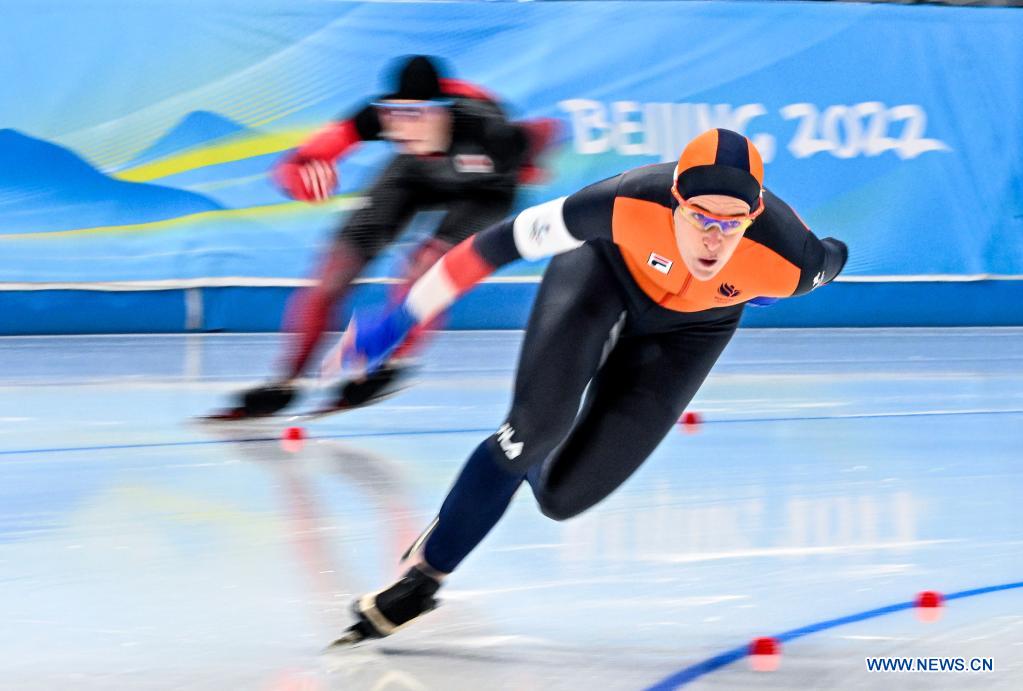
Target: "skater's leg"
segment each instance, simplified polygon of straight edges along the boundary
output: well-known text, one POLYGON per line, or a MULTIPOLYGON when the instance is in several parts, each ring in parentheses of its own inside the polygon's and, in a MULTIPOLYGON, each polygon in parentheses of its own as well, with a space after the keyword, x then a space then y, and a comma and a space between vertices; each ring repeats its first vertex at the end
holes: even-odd
MULTIPOLYGON (((513 196, 512 192, 479 191, 468 189, 444 203, 448 210, 439 225, 435 236, 424 242, 412 253, 401 284, 392 292, 391 301, 398 302, 404 299, 410 287, 454 245, 478 231, 499 221, 510 210, 513 196)), ((403 387, 414 367, 412 359, 424 343, 424 336, 431 331, 442 328, 443 316, 426 323, 416 324, 388 361, 366 377, 343 382, 339 388, 333 405, 342 408, 351 408, 369 404, 393 394, 403 387)), ((449 190, 435 189, 427 178, 419 183, 421 197, 444 200, 453 194, 449 190)), ((340 351, 331 354, 332 364, 339 367, 340 351)))
POLYGON ((421 201, 415 178, 416 172, 415 156, 396 156, 370 189, 365 205, 350 214, 330 248, 317 276, 317 285, 296 295, 285 316, 286 327, 295 333, 283 366, 282 379, 289 380, 298 377, 304 370, 326 331, 330 328, 334 310, 364 267, 392 241, 412 217, 421 201))
POLYGON ((444 501, 420 556, 416 559, 439 577, 452 572, 466 555, 481 541, 503 515, 523 478, 523 473, 505 469, 497 460, 501 450, 494 450, 491 437, 482 442, 468 459, 444 501))
POLYGON ((361 252, 351 246, 342 238, 336 238, 323 258, 317 273, 317 282, 315 286, 297 291, 287 305, 284 318, 284 330, 290 333, 289 344, 282 361, 278 366, 279 374, 275 380, 241 392, 235 405, 210 417, 214 419, 229 420, 271 415, 287 407, 298 393, 294 380, 299 377, 323 336, 329 328, 334 307, 367 262, 361 252))
POLYGON ((284 328, 291 333, 287 350, 278 367, 279 375, 273 382, 242 392, 234 406, 211 416, 211 419, 239 419, 276 413, 290 403, 296 394, 294 380, 302 374, 331 324, 335 309, 363 268, 388 245, 408 222, 422 202, 415 156, 396 156, 375 182, 363 206, 350 215, 327 251, 316 276, 316 286, 296 292, 285 311, 284 328))
POLYGON ((511 409, 506 423, 474 451, 444 503, 434 530, 426 541, 423 555, 427 564, 439 572, 451 572, 497 523, 529 467, 543 462, 562 441, 575 421, 584 389, 600 365, 608 341, 620 322, 626 306, 614 282, 608 280, 608 269, 593 247, 585 246, 554 259, 548 268, 534 306, 523 342, 511 409))
POLYGON ((358 620, 338 643, 352 643, 367 637, 384 636, 435 606, 434 596, 442 578, 460 563, 500 519, 530 465, 542 462, 562 440, 574 421, 584 389, 601 363, 609 339, 619 326, 626 306, 615 281, 609 280, 609 269, 593 247, 585 246, 554 259, 548 268, 535 303, 522 348, 513 402, 507 423, 474 450, 449 493, 420 553, 410 555, 414 564, 400 580, 384 590, 360 598, 353 607, 358 620))
POLYGON ((578 514, 602 500, 624 482, 645 460, 673 427, 679 416, 700 387, 734 332, 737 317, 716 324, 688 327, 683 331, 621 339, 590 386, 582 413, 565 442, 543 465, 531 469, 529 480, 543 513, 556 520, 562 520, 578 514))
POLYGON ((361 272, 368 261, 361 252, 352 247, 342 238, 337 238, 333 242, 322 261, 316 276, 316 286, 297 291, 289 302, 285 312, 284 329, 292 334, 282 368, 281 380, 287 382, 300 376, 314 353, 325 332, 331 328, 334 308, 346 293, 352 282, 361 272))
MULTIPOLYGON (((340 409, 346 409, 371 404, 400 390, 414 366, 410 360, 421 346, 422 337, 426 330, 436 328, 433 322, 429 324, 417 324, 388 360, 369 375, 342 381, 338 388, 332 405, 340 409)), ((411 284, 424 273, 451 248, 448 244, 435 238, 430 238, 416 249, 410 259, 404 282, 393 290, 389 299, 394 304, 404 299, 411 284)), ((341 371, 341 346, 339 342, 326 360, 327 367, 341 371)))

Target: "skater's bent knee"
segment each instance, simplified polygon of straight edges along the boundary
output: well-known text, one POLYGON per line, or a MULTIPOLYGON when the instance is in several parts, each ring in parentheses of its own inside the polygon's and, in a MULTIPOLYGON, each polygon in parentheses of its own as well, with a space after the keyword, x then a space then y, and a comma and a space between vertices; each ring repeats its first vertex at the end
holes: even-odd
POLYGON ((555 494, 541 493, 537 497, 538 505, 542 514, 547 517, 555 521, 563 521, 574 517, 580 513, 581 509, 578 507, 555 494))
POLYGON ((389 244, 391 235, 390 228, 385 226, 377 226, 360 223, 347 226, 339 232, 337 242, 345 246, 364 263, 368 263, 374 260, 389 244))

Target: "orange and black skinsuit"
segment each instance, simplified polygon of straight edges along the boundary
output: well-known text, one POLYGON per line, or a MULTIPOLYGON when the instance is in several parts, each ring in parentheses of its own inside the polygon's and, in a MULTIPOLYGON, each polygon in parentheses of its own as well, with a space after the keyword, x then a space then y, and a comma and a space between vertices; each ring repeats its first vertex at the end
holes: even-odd
POLYGON ((556 255, 544 274, 523 342, 511 409, 504 424, 471 453, 432 524, 409 550, 415 559, 403 577, 388 588, 362 596, 352 605, 357 618, 338 644, 387 635, 434 607, 442 575, 453 571, 496 524, 523 481, 528 482, 543 513, 557 521, 574 516, 605 498, 637 469, 674 425, 733 335, 746 301, 757 297, 780 298, 803 294, 834 279, 844 266, 848 250, 839 240, 817 238, 782 200, 763 188, 763 163, 750 139, 720 127, 701 134, 687 145, 678 163, 642 167, 594 184, 572 195, 533 206, 459 244, 412 286, 405 301, 380 316, 355 316, 342 343, 343 361, 364 363, 371 372, 416 324, 426 323, 494 269, 511 261, 556 255), (732 254, 711 280, 697 280, 687 269, 677 246, 682 233, 737 233, 746 228, 732 254), (743 218, 716 218, 685 200, 709 202, 716 194, 746 203, 751 213, 743 218))
MULTIPOLYGON (((841 241, 816 238, 787 204, 764 189, 765 210, 747 230, 733 256, 711 281, 696 281, 686 268, 676 246, 672 214, 676 204, 671 192, 673 163, 641 167, 590 186, 570 196, 534 207, 465 241, 442 260, 435 271, 447 271, 446 283, 461 291, 495 268, 516 259, 558 254, 547 268, 525 333, 510 411, 505 424, 475 450, 455 483, 423 548, 424 561, 436 571, 451 572, 496 523, 522 480, 528 481, 544 514, 558 520, 572 517, 603 499, 631 475, 669 432, 710 371, 736 329, 746 301, 757 296, 786 297, 803 294, 832 280, 843 268, 848 252, 841 241)), ((424 302, 423 291, 414 287, 409 302, 424 302)))

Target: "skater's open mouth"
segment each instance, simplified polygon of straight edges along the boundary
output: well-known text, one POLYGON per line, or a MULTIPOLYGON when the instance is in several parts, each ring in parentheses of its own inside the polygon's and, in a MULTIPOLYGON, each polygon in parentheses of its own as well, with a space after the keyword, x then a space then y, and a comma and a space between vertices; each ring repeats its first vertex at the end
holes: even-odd
POLYGON ((711 267, 716 264, 717 260, 716 258, 711 259, 703 258, 699 258, 699 262, 704 266, 711 267))

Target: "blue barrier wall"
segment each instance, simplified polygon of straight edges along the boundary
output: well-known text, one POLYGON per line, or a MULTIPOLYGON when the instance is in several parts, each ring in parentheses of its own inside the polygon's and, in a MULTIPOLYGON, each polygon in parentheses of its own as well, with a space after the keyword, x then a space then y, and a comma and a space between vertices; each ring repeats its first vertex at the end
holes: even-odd
MULTIPOLYGON (((283 310, 293 288, 224 288, 122 292, 58 291, 0 292, 0 313, 4 314, 4 333, 36 334, 75 333, 274 331, 279 329, 283 310)), ((1017 326, 1023 323, 1023 297, 1019 282, 983 281, 960 283, 922 281, 909 283, 837 283, 819 291, 765 308, 747 307, 742 322, 743 326, 764 328, 805 326, 842 327, 954 326, 1017 326)), ((446 329, 511 329, 524 327, 536 289, 536 284, 490 284, 477 287, 452 309, 446 329)), ((381 303, 385 292, 381 286, 366 286, 355 303, 381 303)), ((338 309, 337 324, 346 323, 352 304, 338 309)))
MULTIPOLYGON (((749 325, 1020 324, 1023 263, 1023 12, 1014 9, 782 2, 361 3, 267 0, 198 6, 179 0, 128 10, 117 0, 49 1, 6 8, 0 38, 20 58, 0 64, 6 92, 28 97, 0 99, 0 333, 269 329, 277 327, 285 293, 312 267, 316 253, 389 154, 386 144, 367 144, 340 164, 342 195, 321 208, 290 201, 266 179, 269 166, 326 120, 351 111, 383 87, 379 73, 396 56, 417 51, 445 57, 458 77, 479 82, 502 96, 516 117, 554 117, 563 121, 565 136, 548 158, 549 182, 523 190, 519 206, 551 198, 630 167, 673 159, 691 136, 711 126, 731 127, 751 136, 767 159, 767 184, 795 207, 816 233, 844 238, 852 250, 844 284, 746 316, 749 325), (188 285, 206 285, 198 309, 184 298, 188 285), (138 292, 84 291, 116 283, 138 292)), ((454 310, 453 327, 520 326, 542 265, 521 265, 502 272, 527 281, 485 285, 454 310)), ((374 276, 393 275, 393 255, 374 266, 374 276)), ((412 232, 427 232, 428 218, 412 232)))

